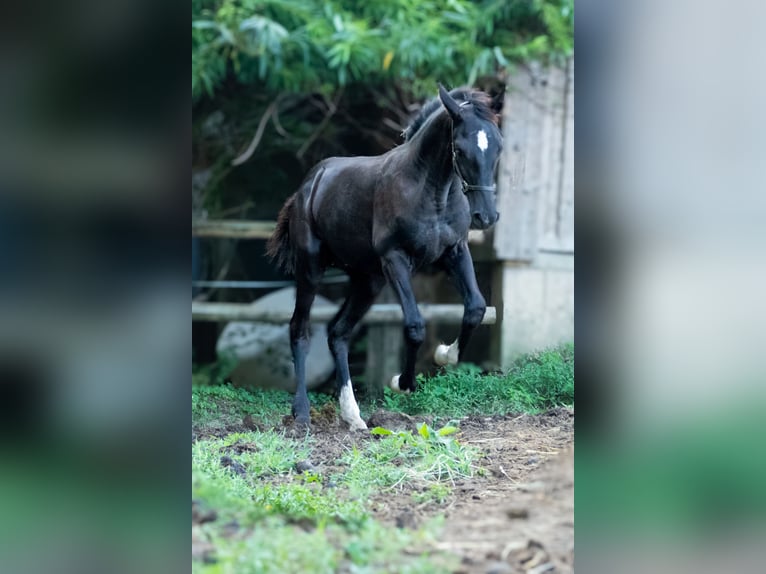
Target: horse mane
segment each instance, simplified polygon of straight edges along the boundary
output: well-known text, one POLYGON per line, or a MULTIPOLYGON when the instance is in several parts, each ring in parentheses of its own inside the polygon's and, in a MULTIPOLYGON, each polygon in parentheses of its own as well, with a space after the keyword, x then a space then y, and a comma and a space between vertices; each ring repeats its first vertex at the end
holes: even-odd
MULTIPOLYGON (((458 102, 471 104, 476 115, 482 119, 492 121, 496 124, 498 123, 497 115, 491 107, 492 99, 487 93, 467 87, 455 88, 448 93, 458 102)), ((440 98, 436 96, 426 103, 415 117, 410 124, 402 133, 405 141, 409 141, 434 113, 443 108, 440 98)))

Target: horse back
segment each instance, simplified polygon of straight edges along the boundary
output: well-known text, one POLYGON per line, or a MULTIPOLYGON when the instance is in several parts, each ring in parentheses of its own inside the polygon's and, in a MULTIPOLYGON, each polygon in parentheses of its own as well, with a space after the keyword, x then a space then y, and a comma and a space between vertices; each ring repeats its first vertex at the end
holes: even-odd
POLYGON ((336 157, 323 160, 310 172, 300 190, 300 204, 306 218, 310 220, 313 231, 321 243, 325 258, 329 264, 345 269, 354 269, 378 272, 380 265, 374 252, 372 241, 374 198, 382 170, 381 156, 375 157, 336 157))

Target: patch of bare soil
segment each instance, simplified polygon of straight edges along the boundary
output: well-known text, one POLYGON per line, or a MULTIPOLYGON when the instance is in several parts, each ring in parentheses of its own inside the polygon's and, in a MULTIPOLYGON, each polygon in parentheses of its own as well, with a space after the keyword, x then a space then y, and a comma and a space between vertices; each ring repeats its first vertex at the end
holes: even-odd
POLYGON ((448 526, 439 547, 459 554, 463 558, 459 573, 505 574, 518 573, 536 574, 549 573, 572 573, 574 569, 574 447, 570 444, 556 454, 548 454, 548 460, 533 471, 516 479, 499 480, 481 492, 479 500, 465 501, 448 519, 448 526))

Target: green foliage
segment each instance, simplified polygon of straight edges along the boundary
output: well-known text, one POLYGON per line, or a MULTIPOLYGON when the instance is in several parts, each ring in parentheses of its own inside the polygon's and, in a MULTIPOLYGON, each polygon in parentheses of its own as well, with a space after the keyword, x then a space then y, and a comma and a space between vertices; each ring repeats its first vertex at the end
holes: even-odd
POLYGON ((381 436, 380 440, 371 442, 363 451, 353 446, 339 461, 348 467, 342 476, 336 477, 337 481, 346 484, 356 496, 368 495, 373 489, 394 488, 405 482, 428 486, 446 481, 451 482, 459 478, 471 478, 477 470, 474 464, 478 457, 478 452, 475 448, 463 445, 452 436, 457 431, 456 427, 447 426, 436 430, 423 423, 415 434, 405 431, 395 432, 379 427, 372 429, 371 434, 381 436))
POLYGON ((425 504, 431 503, 442 504, 447 500, 450 494, 450 489, 446 485, 439 483, 430 484, 430 485, 422 491, 413 494, 413 500, 418 503, 425 504))
POLYGON ((240 82, 271 91, 332 93, 339 87, 354 81, 369 83, 406 82, 415 93, 432 93, 435 79, 456 84, 473 83, 479 74, 491 74, 510 65, 510 61, 566 55, 572 51, 573 0, 533 0, 514 2, 498 0, 192 0, 192 95, 211 97, 230 73, 240 82))
POLYGON ((443 416, 457 417, 472 414, 504 414, 514 412, 537 412, 561 405, 572 405, 574 401, 574 345, 566 345, 561 347, 526 355, 518 359, 505 374, 483 374, 477 366, 463 364, 449 368, 430 378, 418 377, 419 388, 415 394, 399 394, 386 389, 383 402, 386 409, 414 414, 427 413, 438 413, 443 416))
POLYGON ((231 353, 222 353, 218 358, 217 362, 209 365, 199 366, 193 366, 192 371, 192 383, 200 385, 207 384, 223 384, 228 376, 236 366, 237 362, 236 356, 231 353))

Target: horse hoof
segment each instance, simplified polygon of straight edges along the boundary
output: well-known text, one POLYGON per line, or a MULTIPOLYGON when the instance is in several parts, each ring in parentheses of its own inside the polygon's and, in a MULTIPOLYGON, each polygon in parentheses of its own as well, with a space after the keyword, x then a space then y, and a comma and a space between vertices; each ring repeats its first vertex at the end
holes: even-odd
POLYGON ((437 346, 434 355, 434 361, 438 366, 455 365, 458 361, 458 350, 456 345, 447 345, 441 344, 437 346))
POLYGON ((365 422, 360 418, 352 421, 346 421, 351 431, 360 431, 367 430, 368 428, 365 422))
POLYGON ((293 427, 295 431, 300 432, 309 432, 311 426, 309 417, 296 417, 294 421, 293 427))
POLYGON ((401 393, 410 393, 409 389, 401 389, 399 384, 400 376, 402 375, 395 375, 389 383, 389 386, 393 391, 401 393))

